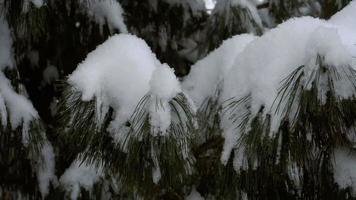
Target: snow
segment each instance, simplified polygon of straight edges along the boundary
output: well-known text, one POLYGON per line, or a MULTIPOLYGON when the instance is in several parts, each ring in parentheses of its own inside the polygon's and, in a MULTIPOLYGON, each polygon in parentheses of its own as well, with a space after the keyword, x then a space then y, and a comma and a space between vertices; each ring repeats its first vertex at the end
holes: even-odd
POLYGON ((55 156, 53 150, 53 148, 49 142, 46 142, 43 146, 41 150, 41 157, 38 158, 39 162, 40 161, 37 167, 37 177, 41 194, 43 198, 48 195, 49 191, 49 185, 51 181, 55 186, 59 183, 57 183, 57 178, 55 175, 55 156))
POLYGON ((165 135, 171 123, 171 112, 169 103, 181 90, 180 84, 173 71, 167 64, 161 64, 144 41, 132 35, 124 34, 119 34, 110 38, 87 56, 87 57, 69 77, 68 81, 76 90, 82 92, 82 101, 88 101, 95 98, 97 105, 97 114, 98 124, 101 124, 103 117, 107 111, 108 106, 112 107, 115 112, 114 118, 109 128, 115 141, 121 141, 123 129, 123 125, 130 118, 139 102, 145 95, 149 95, 149 103, 147 107, 152 128, 152 135, 160 134, 165 135))
MULTIPOLYGON (((233 7, 237 7, 245 9, 252 18, 254 22, 256 22, 259 27, 262 27, 262 21, 258 13, 256 6, 254 3, 249 0, 217 0, 215 7, 213 11, 213 14, 218 13, 222 13, 227 19, 228 17, 227 16, 231 17, 232 13, 230 13, 231 8, 233 7)), ((250 24, 250 28, 254 27, 252 26, 254 25, 250 24)), ((254 31, 250 31, 248 32, 252 32, 254 31)))
POLYGON ((204 200, 204 199, 196 189, 197 188, 193 187, 190 194, 184 198, 186 199, 184 200, 204 200))
POLYGON ((154 71, 151 78, 150 82, 150 90, 151 94, 156 96, 161 99, 164 99, 169 100, 176 96, 179 92, 181 92, 180 84, 174 73, 174 70, 170 68, 167 64, 163 64, 163 65, 157 67, 154 71))
POLYGON ((213 10, 213 9, 215 6, 216 2, 213 0, 204 0, 206 9, 209 11, 213 10))
POLYGON ((109 26, 110 29, 114 28, 118 29, 122 33, 127 33, 128 31, 123 18, 123 10, 119 2, 115 0, 106 0, 92 1, 88 2, 87 0, 81 0, 81 4, 85 7, 85 9, 89 16, 91 16, 95 22, 99 24, 102 27, 107 22, 109 26))
POLYGON ((355 27, 356 21, 356 11, 355 13, 356 7, 356 1, 353 1, 341 11, 337 13, 329 19, 329 23, 330 23, 337 27, 339 34, 343 36, 341 38, 343 42, 348 48, 354 57, 356 56, 356 25, 355 27))
POLYGON ((150 93, 153 99, 151 101, 149 107, 150 119, 150 123, 153 128, 153 134, 156 135, 160 132, 163 136, 167 133, 167 129, 170 127, 171 121, 171 112, 169 105, 169 101, 177 95, 181 90, 179 82, 174 74, 174 70, 170 68, 166 63, 157 67, 153 73, 150 82, 149 81, 150 87, 150 93))
POLYGON ((95 97, 97 101, 101 101, 104 106, 111 106, 115 109, 116 113, 114 120, 119 126, 126 122, 130 117, 139 101, 149 90, 149 82, 153 72, 160 63, 147 45, 143 40, 131 35, 121 34, 112 37, 102 44, 97 47, 94 51, 88 54, 86 58, 69 77, 69 83, 82 93, 82 100, 87 101, 91 100, 95 97))
POLYGON ((17 94, 13 89, 9 80, 5 76, 2 71, 3 70, 8 67, 12 68, 14 64, 12 53, 12 40, 9 28, 6 21, 0 15, 0 32, 2 36, 0 39, 0 97, 0 107, 2 119, 2 123, 5 127, 7 124, 7 119, 5 119, 6 114, 10 115, 10 121, 12 129, 16 129, 18 126, 23 125, 23 132, 24 144, 27 144, 28 133, 27 132, 30 122, 34 119, 38 118, 37 111, 33 107, 31 103, 27 98, 22 95, 17 94))
POLYGON ((11 126, 13 130, 17 128, 17 127, 21 125, 28 126, 31 121, 38 118, 38 114, 31 103, 27 98, 22 95, 17 94, 12 88, 12 87, 9 81, 1 71, 0 74, 0 92, 5 101, 6 106, 8 109, 8 113, 10 116, 10 120, 11 126))
POLYGON ((25 0, 24 2, 23 0, 22 9, 24 13, 27 13, 28 12, 31 4, 35 6, 35 8, 41 8, 44 4, 43 0, 25 0))
POLYGON ((0 32, 2 35, 0 42, 0 107, 2 119, 1 120, 3 125, 6 126, 7 124, 7 119, 3 118, 7 115, 11 116, 10 117, 10 123, 13 130, 22 125, 23 142, 25 145, 28 144, 28 134, 29 126, 31 121, 38 118, 37 112, 31 103, 27 98, 22 95, 16 93, 13 89, 10 82, 2 72, 6 68, 14 68, 14 62, 12 48, 12 40, 7 22, 0 15, 0 32))
POLYGON ((248 34, 241 34, 243 35, 238 35, 224 41, 221 46, 210 53, 204 58, 198 61, 191 67, 191 71, 184 79, 182 86, 192 99, 197 107, 200 107, 205 99, 213 96, 216 90, 217 85, 221 82, 228 72, 232 66, 235 59, 244 49, 250 42, 258 37, 248 34))
MULTIPOLYGON (((245 129, 236 128, 247 116, 249 121, 246 128, 251 121, 251 116, 255 116, 264 105, 263 116, 271 115, 271 130, 269 134, 273 135, 278 129, 281 121, 285 114, 281 111, 276 112, 273 103, 278 94, 282 80, 299 67, 304 66, 303 71, 304 75, 302 83, 306 89, 310 88, 307 81, 320 66, 316 64, 317 56, 322 56, 322 63, 343 75, 347 74, 348 67, 352 64, 352 49, 350 45, 356 36, 356 30, 344 27, 355 27, 355 3, 353 2, 329 21, 308 17, 294 18, 283 23, 259 37, 245 36, 245 40, 241 36, 225 41, 222 46, 192 66, 191 72, 184 80, 183 87, 199 107, 207 97, 212 97, 218 86, 222 91, 219 101, 221 104, 232 98, 238 100, 249 97, 247 102, 229 113, 230 115, 221 115, 221 126, 225 140, 221 161, 225 165, 232 150, 236 148, 237 142, 243 132, 249 131, 245 129), (233 120, 229 117, 232 115, 236 116, 233 120), (345 24, 342 19, 347 19, 345 24)), ((342 99, 347 98, 356 93, 353 87, 344 77, 334 82, 337 95, 342 99)), ((326 82, 319 81, 320 99, 324 99, 327 88, 326 82)), ((292 108, 293 114, 297 112, 298 98, 294 103, 292 108)), ((236 158, 237 167, 242 165, 242 158, 236 158)), ((245 1, 233 1, 244 6, 245 1)))
POLYGON ((43 0, 29 0, 30 2, 34 4, 36 8, 38 8, 42 7, 43 3, 43 0))
MULTIPOLYGON (((9 28, 6 21, 0 16, 0 32, 1 36, 0 43, 0 106, 1 124, 4 128, 9 125, 7 119, 9 119, 12 130, 22 127, 22 144, 26 147, 31 143, 30 138, 30 127, 31 123, 39 119, 38 113, 34 108, 31 102, 24 96, 15 92, 10 82, 3 72, 7 68, 15 70, 15 63, 13 57, 12 40, 9 28)), ((49 186, 50 182, 56 185, 56 176, 54 175, 55 167, 54 153, 51 145, 46 139, 40 151, 40 155, 33 155, 36 161, 35 165, 37 178, 38 179, 39 189, 43 198, 49 193, 49 186)), ((33 151, 29 153, 32 155, 33 151)), ((45 137, 44 133, 41 133, 45 137)))
POLYGON ((158 160, 153 144, 151 144, 151 157, 153 161, 154 167, 152 169, 152 179, 153 183, 158 184, 162 176, 158 160))
POLYGON ((356 195, 356 167, 355 169, 356 163, 356 156, 351 152, 347 150, 342 148, 339 148, 334 150, 334 159, 333 163, 334 167, 334 178, 335 182, 340 186, 338 187, 345 188, 350 187, 353 191, 353 195, 356 195))
POLYGON ((348 65, 352 62, 352 58, 349 52, 342 43, 340 37, 336 28, 321 27, 314 31, 309 41, 310 48, 306 48, 308 56, 313 55, 310 57, 316 57, 317 53, 321 55, 325 56, 325 63, 331 65, 335 66, 348 65))
MULTIPOLYGON (((322 27, 333 27, 325 21, 308 17, 291 19, 252 42, 245 49, 236 59, 233 67, 225 79, 222 96, 224 100, 234 97, 238 100, 248 95, 252 96, 250 102, 252 115, 255 116, 262 105, 265 107, 264 112, 272 115, 271 134, 278 130, 283 113, 271 113, 274 100, 277 96, 281 81, 300 66, 306 65, 306 74, 310 74, 315 68, 311 62, 315 63, 317 54, 324 56, 326 64, 335 65, 339 67, 340 65, 351 64, 350 59, 350 54, 341 43, 340 38, 336 30, 331 28, 319 28, 322 27)), ((228 119, 224 118, 222 125, 225 131, 224 138, 236 138, 228 141, 225 145, 224 151, 229 152, 239 138, 239 134, 236 135, 236 131, 230 131, 233 124, 229 125, 228 119)), ((222 160, 227 161, 229 154, 226 153, 222 160)), ((241 123, 244 118, 240 117, 236 124, 241 123)))
POLYGON ((83 163, 78 159, 76 159, 60 178, 60 183, 63 188, 68 192, 70 192, 70 198, 73 200, 77 199, 79 196, 81 187, 85 189, 86 191, 91 192, 94 185, 96 183, 104 176, 102 167, 97 167, 93 165, 87 163, 83 163))

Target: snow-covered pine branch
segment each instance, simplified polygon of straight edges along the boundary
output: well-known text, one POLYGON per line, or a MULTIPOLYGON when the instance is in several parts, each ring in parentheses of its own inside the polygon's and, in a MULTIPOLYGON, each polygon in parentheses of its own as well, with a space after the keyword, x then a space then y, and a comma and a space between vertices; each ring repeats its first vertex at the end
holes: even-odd
POLYGON ((27 95, 23 85, 18 82, 19 77, 13 55, 11 31, 5 18, 0 13, 0 33, 1 37, 0 44, 0 129, 0 144, 1 148, 0 161, 0 167, 5 175, 0 178, 0 189, 8 188, 10 192, 10 197, 15 198, 20 198, 19 194, 23 191, 25 198, 29 188, 37 188, 34 186, 30 186, 26 184, 16 183, 16 180, 33 180, 37 175, 38 189, 43 198, 49 193, 49 187, 51 183, 56 184, 54 153, 53 149, 46 137, 44 127, 36 110, 26 96, 27 95), (25 171, 16 172, 11 168, 19 168, 22 167, 25 171))
POLYGON ((79 145, 83 153, 84 159, 91 162, 104 162, 104 165, 118 170, 120 178, 123 183, 140 192, 152 191, 150 187, 160 183, 160 187, 169 189, 177 184, 183 183, 185 177, 192 173, 193 169, 194 158, 191 152, 191 141, 194 136, 195 110, 191 100, 181 91, 180 84, 173 72, 166 64, 161 64, 144 41, 132 35, 121 34, 113 36, 93 51, 87 57, 68 78, 68 87, 64 97, 62 106, 60 110, 64 134, 65 138, 79 145), (122 156, 105 158, 100 157, 103 153, 108 144, 113 146, 113 150, 120 152, 122 156), (137 173, 130 173, 134 168, 137 173))
MULTIPOLYGON (((201 111, 206 111, 204 102, 216 99, 216 114, 220 116, 220 128, 215 130, 225 138, 224 149, 221 156, 221 161, 225 166, 233 155, 235 171, 245 173, 244 171, 256 172, 268 169, 270 173, 281 168, 277 173, 285 173, 293 183, 289 186, 301 190, 307 185, 303 185, 303 172, 314 174, 316 169, 321 171, 326 169, 317 167, 321 162, 323 167, 332 166, 332 161, 326 159, 332 156, 334 148, 341 145, 352 147, 354 134, 355 122, 355 60, 351 55, 355 55, 356 33, 351 24, 355 23, 355 16, 352 12, 356 5, 354 1, 347 7, 328 21, 307 17, 291 19, 248 43, 240 52, 232 47, 225 51, 227 44, 231 45, 238 39, 243 40, 244 36, 236 36, 232 39, 226 41, 222 46, 192 67, 191 72, 185 80, 183 85, 201 111), (236 52, 232 63, 226 53, 217 54, 220 52, 236 52), (216 98, 216 89, 221 90, 216 98)), ((320 180, 322 177, 316 175, 310 179, 320 180)), ((210 121, 199 125, 205 127, 209 126, 210 121)))

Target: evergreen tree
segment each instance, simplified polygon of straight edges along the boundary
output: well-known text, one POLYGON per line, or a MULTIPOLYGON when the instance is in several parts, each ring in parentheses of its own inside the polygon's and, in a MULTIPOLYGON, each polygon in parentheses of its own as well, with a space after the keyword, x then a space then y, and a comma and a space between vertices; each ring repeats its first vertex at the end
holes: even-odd
POLYGON ((212 12, 207 11, 202 0, 68 0, 2 0, 0 4, 0 164, 0 198, 7 199, 188 199, 341 199, 354 198, 356 154, 354 150, 355 118, 355 53, 355 2, 323 0, 273 0, 261 2, 250 0, 218 0, 212 12), (305 18, 287 19, 306 15, 327 19, 305 18))

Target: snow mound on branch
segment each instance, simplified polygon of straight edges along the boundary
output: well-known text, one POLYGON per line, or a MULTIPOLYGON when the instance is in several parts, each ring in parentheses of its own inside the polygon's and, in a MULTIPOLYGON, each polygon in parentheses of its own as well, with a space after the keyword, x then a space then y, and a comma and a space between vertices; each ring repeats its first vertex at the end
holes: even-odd
MULTIPOLYGON (((144 41, 132 35, 124 34, 119 34, 110 38, 87 56, 87 57, 70 76, 68 82, 75 88, 82 93, 82 101, 96 100, 98 108, 106 107, 110 106, 115 110, 115 115, 110 127, 110 131, 114 133, 115 141, 120 141, 121 136, 116 134, 129 119, 134 112, 136 107, 144 96, 148 93, 150 103, 148 107, 148 111, 150 115, 150 122, 153 127, 153 133, 165 133, 171 122, 171 114, 169 105, 169 101, 181 92, 180 84, 175 75, 173 70, 166 64, 161 64, 144 41)), ((106 116, 102 112, 99 116, 106 116)), ((102 109, 106 113, 108 109, 102 109)), ((98 124, 102 123, 99 120, 98 124)))
POLYGON ((97 47, 94 51, 88 54, 86 58, 69 77, 69 83, 77 89, 82 92, 82 100, 87 101, 91 100, 95 97, 97 101, 101 102, 107 106, 112 106, 116 112, 115 120, 121 124, 127 121, 139 101, 149 90, 149 82, 153 72, 160 63, 147 45, 143 40, 131 35, 121 34, 112 37, 102 44, 97 47))
POLYGON ((334 167, 334 179, 337 184, 342 188, 346 188, 351 187, 355 196, 356 193, 356 167, 355 169, 356 163, 356 156, 352 154, 353 153, 345 149, 335 149, 334 152, 334 163, 333 161, 334 167))
POLYGON ((64 188, 67 192, 70 192, 70 198, 73 200, 77 199, 79 196, 81 187, 85 189, 86 191, 91 192, 94 185, 96 183, 101 179, 104 175, 102 167, 97 167, 93 165, 87 163, 83 163, 78 159, 76 159, 60 178, 60 183, 64 188))
POLYGON ((163 64, 165 65, 158 66, 153 73, 150 82, 150 92, 153 97, 151 100, 149 107, 150 119, 150 123, 153 128, 153 134, 156 135, 159 133, 165 135, 171 123, 171 110, 169 105, 169 101, 177 95, 181 90, 179 82, 174 74, 174 70, 170 68, 167 64, 163 64))
POLYGON ((252 35, 246 34, 241 34, 243 35, 238 35, 224 41, 221 46, 193 65, 189 74, 185 78, 182 84, 183 87, 189 95, 193 100, 197 107, 200 107, 205 99, 213 96, 216 90, 217 85, 221 82, 228 72, 232 66, 235 59, 244 49, 250 42, 258 37, 252 35))
POLYGON ((341 39, 336 28, 320 27, 314 31, 309 40, 308 44, 310 47, 307 46, 306 51, 307 51, 306 55, 310 57, 316 57, 318 54, 324 56, 324 62, 329 65, 336 66, 348 65, 352 62, 352 58, 349 52, 342 43, 341 39))
POLYGON ((110 30, 111 29, 115 28, 119 30, 123 33, 127 33, 128 31, 123 18, 123 10, 119 2, 115 0, 95 0, 93 1, 81 0, 81 3, 85 9, 89 16, 91 16, 95 22, 99 24, 102 27, 107 22, 109 26, 110 30))

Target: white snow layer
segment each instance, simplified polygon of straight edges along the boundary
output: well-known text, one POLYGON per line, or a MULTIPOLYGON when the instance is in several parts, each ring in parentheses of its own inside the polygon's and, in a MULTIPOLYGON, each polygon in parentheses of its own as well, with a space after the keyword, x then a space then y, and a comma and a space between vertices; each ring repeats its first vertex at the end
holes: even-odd
POLYGON ((81 3, 88 14, 88 15, 92 17, 94 21, 100 25, 102 27, 107 22, 109 26, 110 29, 116 28, 116 29, 120 30, 121 33, 127 33, 128 31, 123 18, 123 10, 119 2, 115 0, 95 0, 93 1, 81 0, 81 3))
MULTIPOLYGON (((269 31, 260 37, 244 36, 236 36, 232 39, 225 41, 222 46, 192 66, 191 72, 182 84, 198 106, 207 98, 211 97, 218 86, 221 82, 222 94, 220 98, 221 103, 231 98, 240 99, 249 95, 252 99, 247 107, 241 107, 234 113, 240 115, 234 123, 227 115, 222 115, 221 127, 224 131, 225 142, 221 160, 225 164, 230 156, 232 149, 236 147, 238 139, 241 135, 242 130, 236 129, 236 123, 241 122, 243 118, 241 114, 250 110, 252 115, 256 114, 261 106, 265 106, 264 113, 272 115, 271 134, 278 130, 282 114, 271 112, 274 100, 277 96, 281 81, 297 68, 304 65, 304 71, 307 77, 316 67, 315 63, 317 55, 323 56, 323 63, 338 70, 343 70, 346 65, 351 65, 355 47, 356 31, 354 27, 356 18, 356 2, 352 2, 349 6, 331 18, 330 22, 310 17, 294 18, 283 23, 276 28, 269 31)), ((355 92, 350 85, 343 83, 335 84, 337 94, 342 98, 347 98, 355 92)), ((238 161, 235 157, 235 163, 243 163, 238 161)))
POLYGON ((66 191, 70 193, 70 198, 73 200, 77 199, 79 196, 81 187, 82 188, 83 188, 90 193, 95 183, 97 183, 103 176, 103 170, 101 166, 97 167, 88 163, 83 163, 78 159, 76 159, 71 165, 64 173, 61 177, 59 181, 61 185, 66 191))
MULTIPOLYGON (((111 106, 115 112, 115 116, 109 129, 113 132, 117 132, 125 122, 129 119, 141 98, 148 94, 150 95, 150 101, 149 109, 151 124, 153 127, 153 134, 160 133, 165 134, 170 124, 170 115, 169 101, 181 91, 180 84, 172 71, 167 64, 161 64, 144 41, 132 35, 124 34, 119 34, 110 38, 87 56, 87 57, 69 77, 69 83, 82 93, 82 100, 86 101, 93 100, 94 96, 99 108, 111 106), (157 107, 157 101, 161 103, 157 107)), ((114 133, 114 138, 120 142, 120 136, 114 133)), ((108 109, 98 109, 106 112, 108 109)), ((98 115, 105 116, 105 112, 98 115)))

